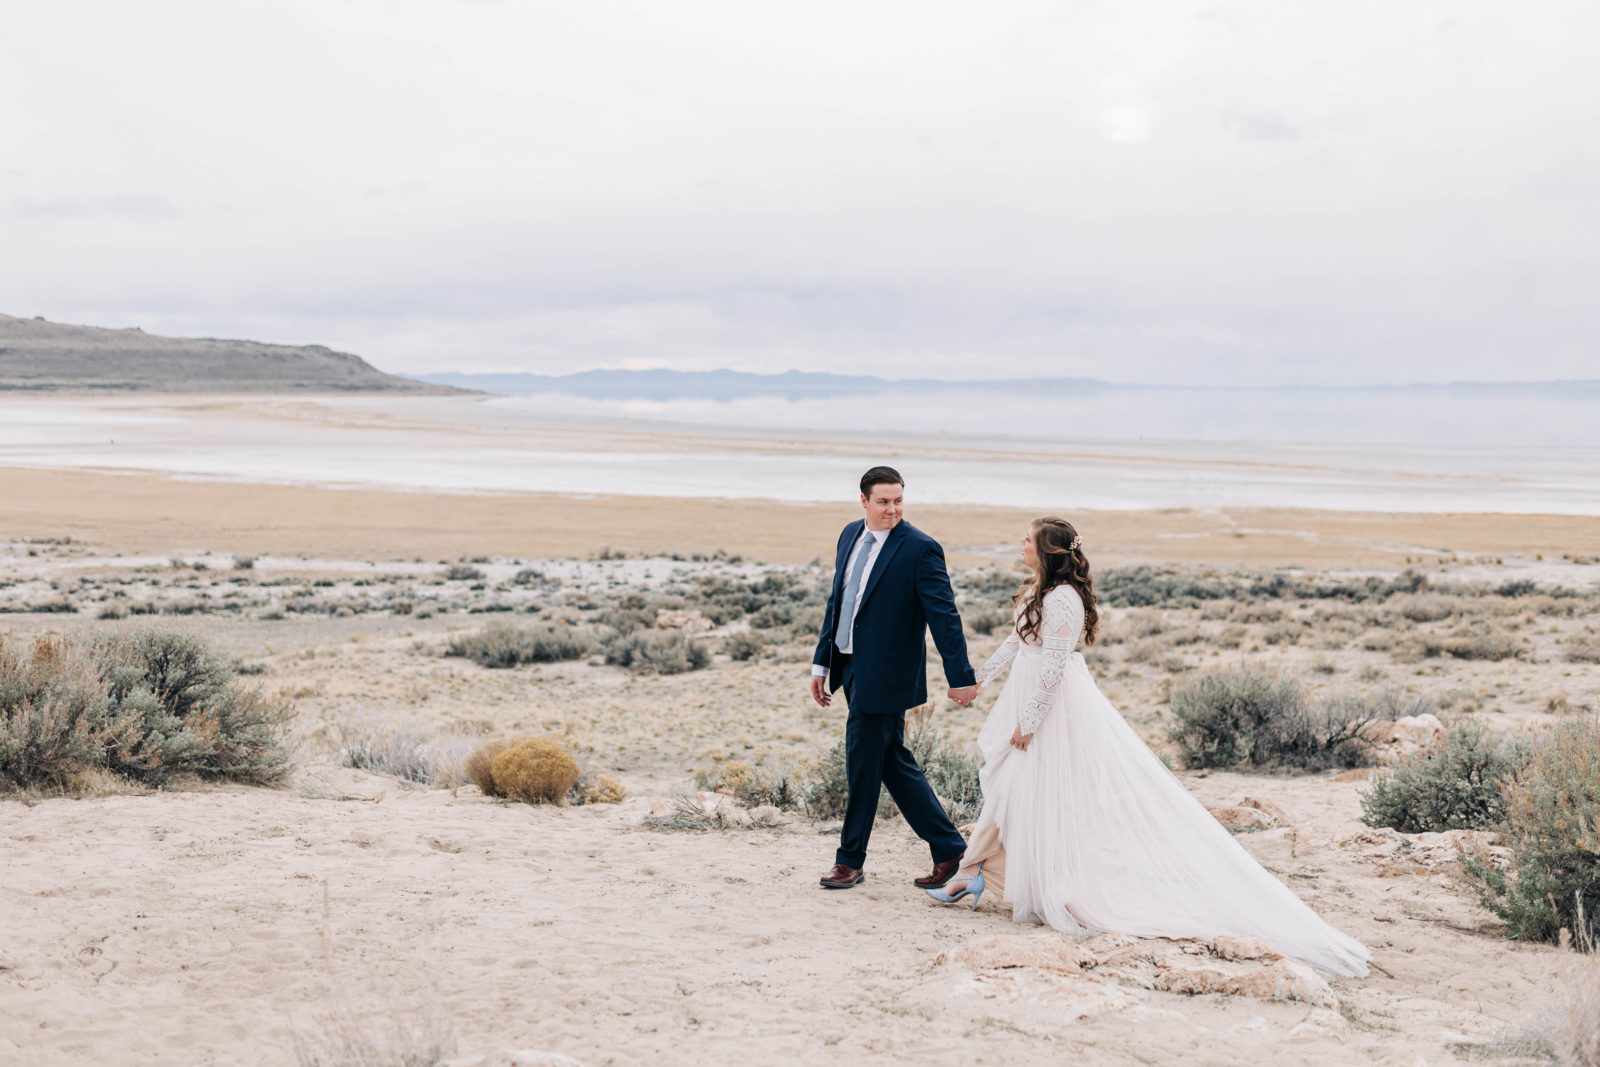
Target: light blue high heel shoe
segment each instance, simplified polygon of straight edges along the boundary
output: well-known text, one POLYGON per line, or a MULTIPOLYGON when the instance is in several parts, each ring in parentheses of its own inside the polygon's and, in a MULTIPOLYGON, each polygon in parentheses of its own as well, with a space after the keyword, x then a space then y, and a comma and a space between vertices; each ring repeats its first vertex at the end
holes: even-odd
POLYGON ((985 887, 983 871, 980 869, 978 873, 970 879, 962 889, 953 895, 947 894, 940 889, 929 889, 925 890, 931 898, 941 903, 953 903, 971 896, 975 908, 978 904, 985 887))

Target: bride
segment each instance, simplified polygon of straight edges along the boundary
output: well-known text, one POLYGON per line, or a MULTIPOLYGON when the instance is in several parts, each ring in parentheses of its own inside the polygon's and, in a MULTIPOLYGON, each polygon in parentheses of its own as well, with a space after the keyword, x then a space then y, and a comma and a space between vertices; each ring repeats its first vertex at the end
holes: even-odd
POLYGON ((1258 936, 1280 952, 1335 975, 1366 975, 1368 949, 1326 923, 1245 851, 1148 749, 1099 690, 1075 646, 1094 643, 1099 623, 1090 569, 1073 526, 1049 516, 1035 521, 1022 543, 1022 558, 1034 570, 1018 594, 1013 632, 977 674, 980 686, 1012 663, 1012 673, 979 735, 984 802, 960 871, 934 899, 949 902, 993 891, 1012 904, 1015 921, 1041 921, 1078 939, 1107 931, 1155 937, 1210 939, 1225 934, 1258 936))

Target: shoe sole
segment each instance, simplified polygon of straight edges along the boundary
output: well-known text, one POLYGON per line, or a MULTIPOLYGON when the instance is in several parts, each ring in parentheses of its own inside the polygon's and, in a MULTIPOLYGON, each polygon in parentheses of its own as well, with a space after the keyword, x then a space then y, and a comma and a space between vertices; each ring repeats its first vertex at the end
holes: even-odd
POLYGON ((824 880, 820 882, 822 888, 831 890, 848 889, 860 884, 865 881, 864 876, 851 882, 832 882, 824 880))
POLYGON ((942 881, 936 882, 925 882, 914 880, 912 884, 919 889, 941 889, 956 877, 954 873, 942 881))

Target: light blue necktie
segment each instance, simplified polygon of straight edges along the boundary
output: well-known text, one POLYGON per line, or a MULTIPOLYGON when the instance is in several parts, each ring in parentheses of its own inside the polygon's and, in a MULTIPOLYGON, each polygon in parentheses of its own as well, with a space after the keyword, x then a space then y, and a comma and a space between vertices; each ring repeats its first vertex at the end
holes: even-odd
POLYGON ((862 576, 871 554, 871 548, 876 539, 873 533, 869 529, 865 534, 853 568, 848 578, 836 628, 836 645, 841 651, 847 646, 851 644, 850 640, 854 614, 862 576))

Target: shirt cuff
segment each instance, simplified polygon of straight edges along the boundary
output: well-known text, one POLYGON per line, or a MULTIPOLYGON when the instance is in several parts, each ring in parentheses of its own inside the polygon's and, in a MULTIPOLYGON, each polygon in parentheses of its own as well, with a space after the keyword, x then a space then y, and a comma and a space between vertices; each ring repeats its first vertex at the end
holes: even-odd
POLYGON ((812 666, 812 677, 827 677, 828 670, 825 665, 813 663, 812 666))

